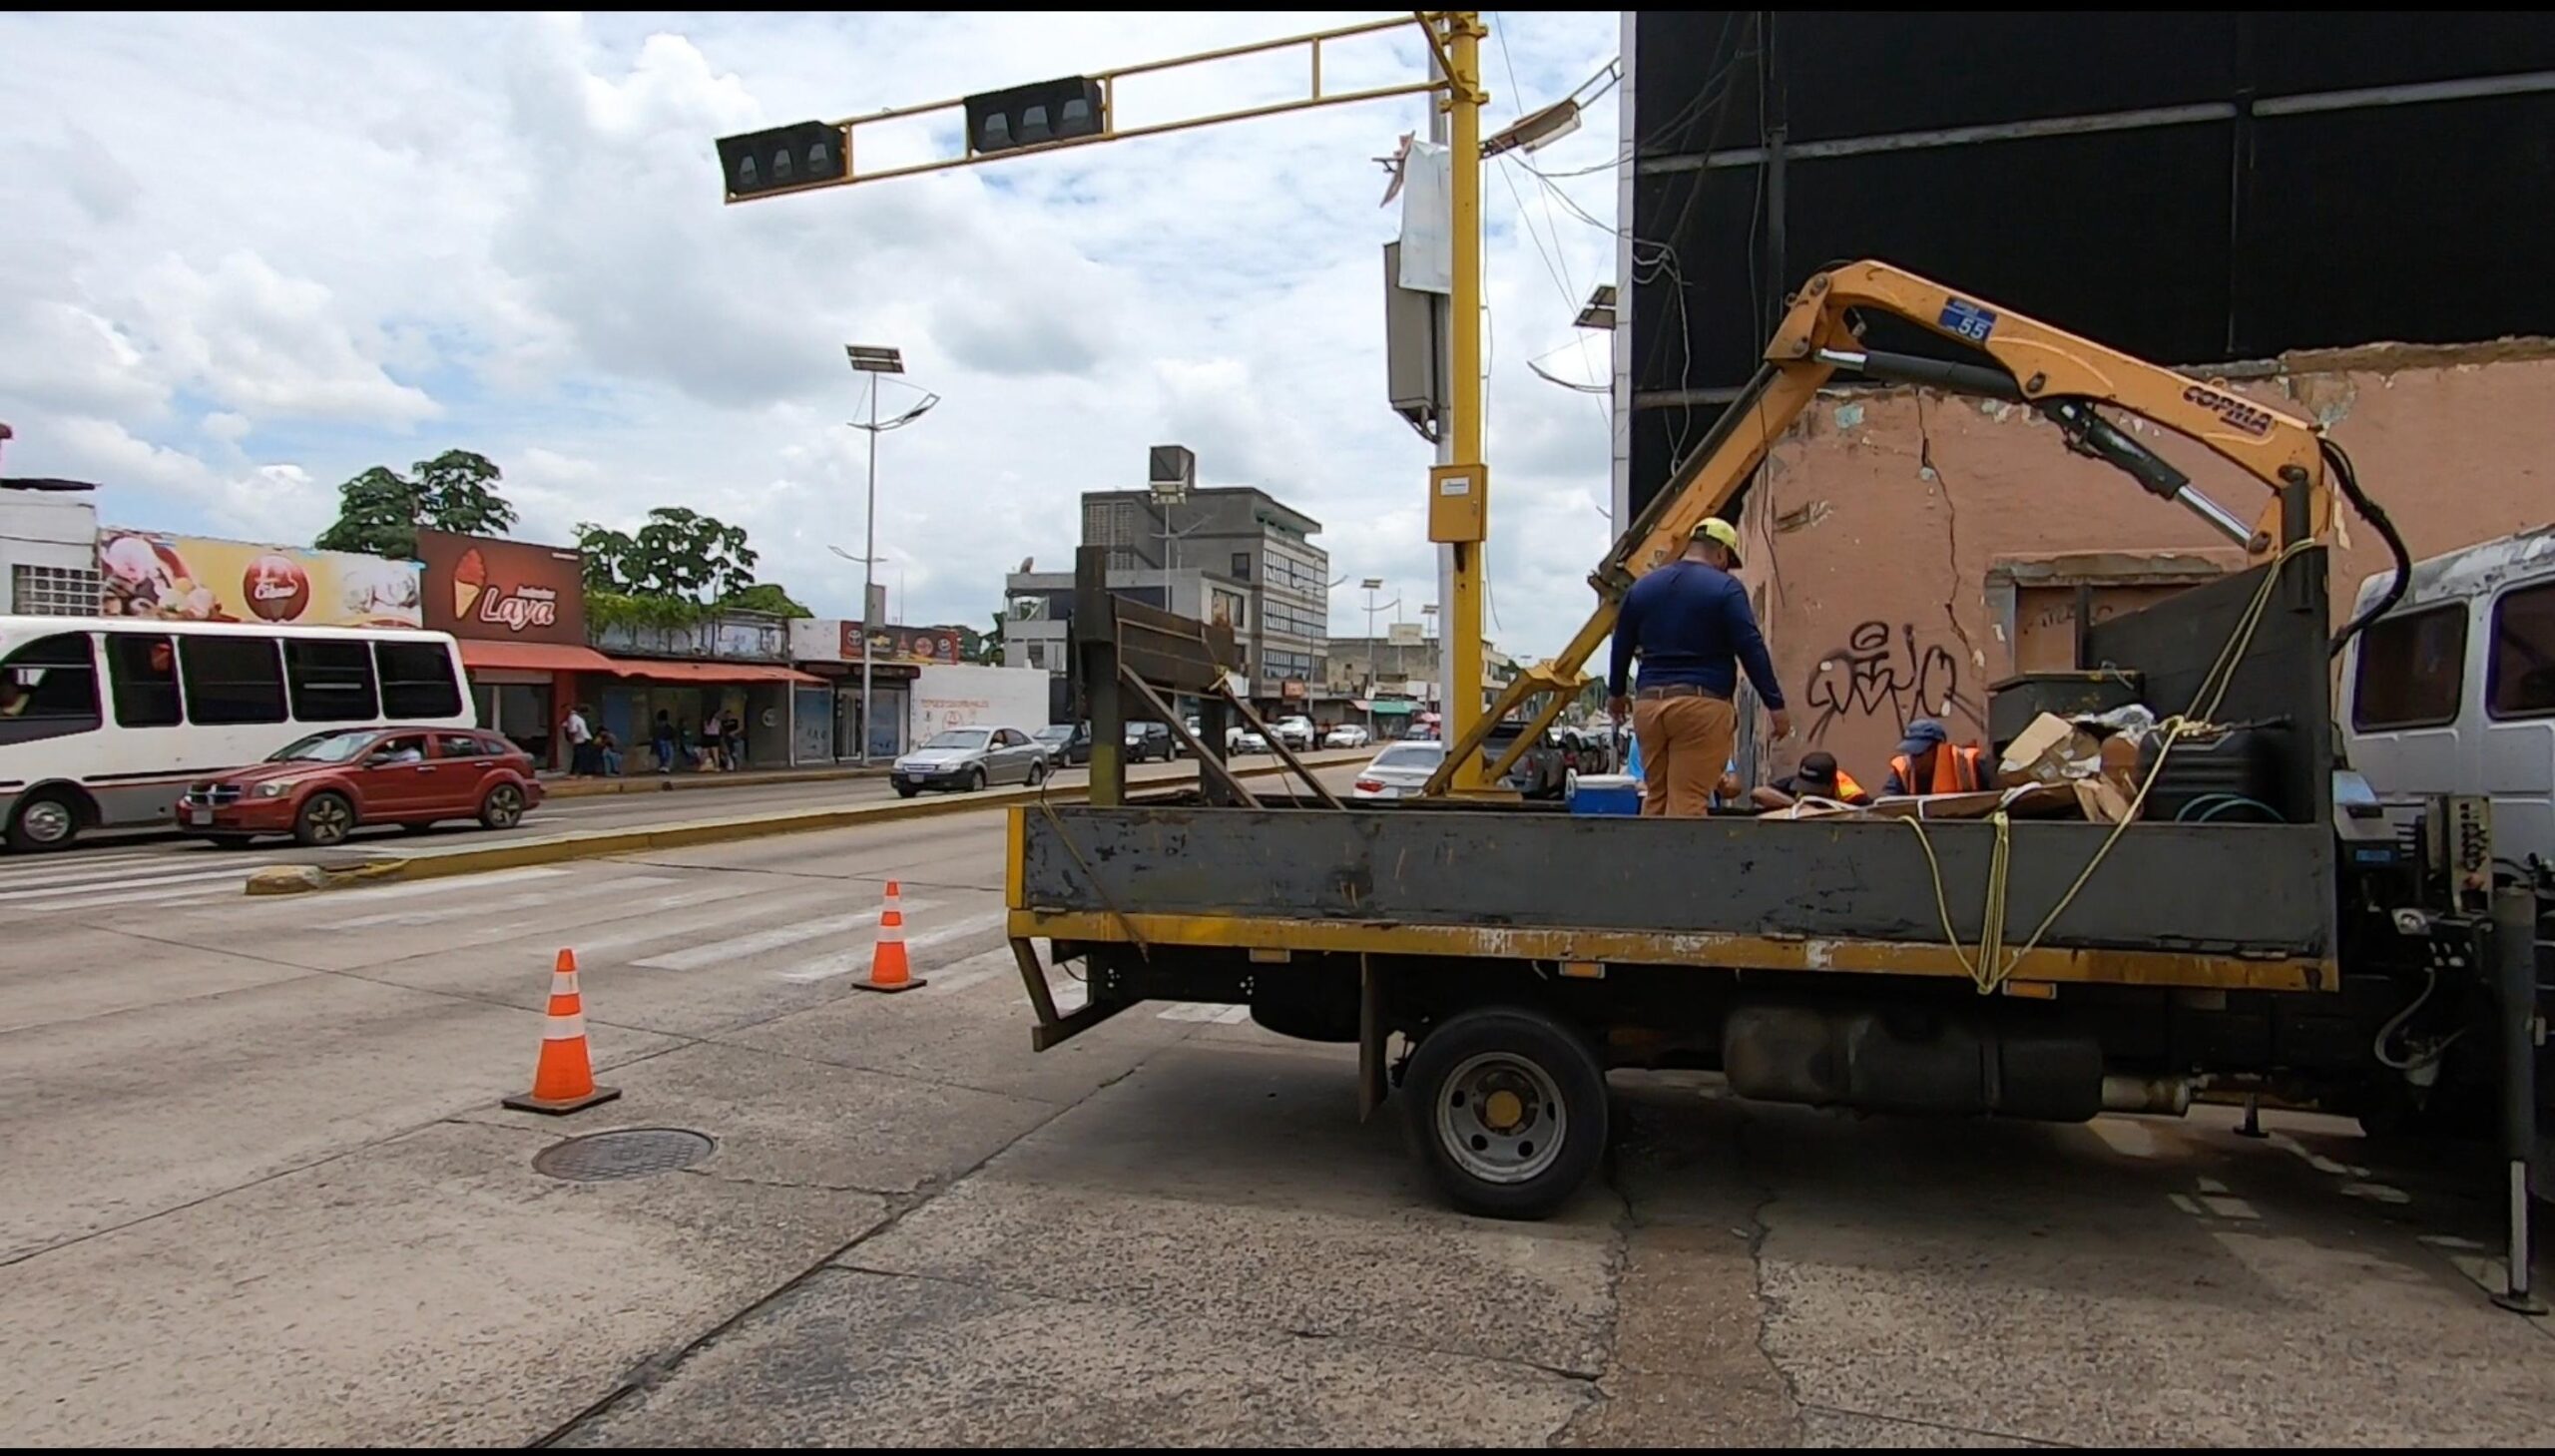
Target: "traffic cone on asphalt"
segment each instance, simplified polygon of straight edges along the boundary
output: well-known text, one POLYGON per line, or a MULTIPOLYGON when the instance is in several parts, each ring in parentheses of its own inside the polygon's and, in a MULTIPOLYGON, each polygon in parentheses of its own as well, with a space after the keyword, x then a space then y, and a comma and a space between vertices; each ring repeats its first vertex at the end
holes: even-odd
POLYGON ((531 1093, 502 1099, 506 1108, 563 1116, 620 1097, 618 1089, 598 1086, 593 1075, 573 950, 561 949, 555 963, 548 1008, 548 1018, 531 1093))
POLYGON ((899 883, 890 879, 885 885, 885 906, 881 914, 869 979, 856 983, 862 989, 881 992, 900 992, 920 988, 926 984, 925 979, 911 975, 904 942, 899 883))

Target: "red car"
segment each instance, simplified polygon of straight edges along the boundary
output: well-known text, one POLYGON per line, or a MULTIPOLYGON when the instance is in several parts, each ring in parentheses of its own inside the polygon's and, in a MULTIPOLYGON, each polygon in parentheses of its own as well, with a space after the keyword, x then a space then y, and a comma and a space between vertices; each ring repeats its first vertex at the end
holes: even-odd
POLYGON ((488 828, 511 828, 543 795, 528 754, 492 731, 394 727, 330 730, 305 736, 258 763, 191 784, 176 810, 181 830, 218 841, 237 843, 261 835, 289 834, 305 846, 338 844, 357 826, 393 824, 417 831, 439 821, 472 817, 488 828))

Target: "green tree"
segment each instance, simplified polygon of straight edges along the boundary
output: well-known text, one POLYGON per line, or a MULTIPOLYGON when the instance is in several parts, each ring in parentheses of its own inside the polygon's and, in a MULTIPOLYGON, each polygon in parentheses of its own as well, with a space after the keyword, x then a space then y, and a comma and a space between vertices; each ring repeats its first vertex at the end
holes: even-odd
POLYGON ((965 661, 981 665, 1000 666, 1003 660, 1002 629, 1005 615, 999 609, 993 614, 991 630, 982 634, 963 626, 958 628, 961 654, 965 661))
POLYGON ((397 559, 415 559, 417 530, 428 528, 466 535, 503 535, 515 525, 519 514, 496 490, 502 474, 495 464, 476 452, 455 449, 413 465, 409 477, 383 466, 373 466, 341 484, 339 517, 314 540, 317 549, 366 553, 397 559))
POLYGON ((795 619, 808 619, 814 616, 811 610, 791 598, 781 586, 775 583, 759 583, 732 594, 721 602, 720 606, 795 619))
POLYGON ((650 511, 648 519, 635 533, 625 533, 586 522, 578 526, 578 542, 586 558, 586 580, 589 590, 633 597, 667 599, 705 605, 729 601, 756 586, 754 568, 760 557, 749 545, 746 530, 685 508, 661 507, 650 511))

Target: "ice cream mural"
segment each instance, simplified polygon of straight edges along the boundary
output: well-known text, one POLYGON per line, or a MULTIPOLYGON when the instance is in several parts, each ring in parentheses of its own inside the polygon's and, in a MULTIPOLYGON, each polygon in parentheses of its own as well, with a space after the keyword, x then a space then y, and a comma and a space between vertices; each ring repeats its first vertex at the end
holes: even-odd
POLYGON ((418 533, 419 554, 424 567, 425 625, 463 638, 585 645, 581 555, 577 550, 484 537, 466 537, 428 530, 418 533))
POLYGON ((416 628, 422 625, 419 565, 362 555, 111 529, 101 533, 99 553, 104 615, 207 622, 261 622, 315 626, 416 628))

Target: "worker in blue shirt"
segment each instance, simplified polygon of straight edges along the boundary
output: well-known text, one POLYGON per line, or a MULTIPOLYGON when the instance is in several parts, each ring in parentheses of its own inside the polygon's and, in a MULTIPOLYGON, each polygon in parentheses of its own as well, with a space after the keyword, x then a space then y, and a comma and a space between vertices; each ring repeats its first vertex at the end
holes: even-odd
POLYGON ((1745 590, 1731 573, 1741 567, 1736 529, 1724 520, 1707 519, 1696 528, 1682 558, 1646 575, 1628 591, 1617 616, 1608 686, 1610 714, 1618 724, 1630 716, 1640 749, 1645 783, 1643 815, 1704 816, 1735 747, 1737 717, 1733 700, 1741 665, 1770 711, 1773 740, 1788 737, 1791 724, 1774 668, 1745 590), (1628 687, 1635 655, 1642 660, 1637 694, 1628 687))

